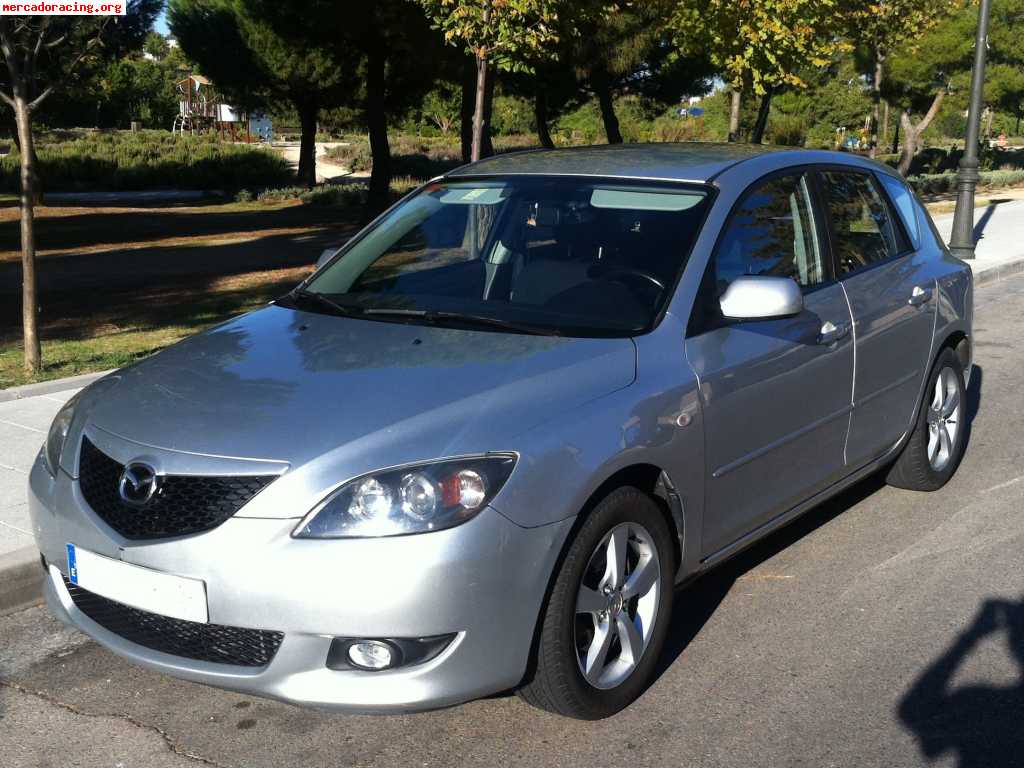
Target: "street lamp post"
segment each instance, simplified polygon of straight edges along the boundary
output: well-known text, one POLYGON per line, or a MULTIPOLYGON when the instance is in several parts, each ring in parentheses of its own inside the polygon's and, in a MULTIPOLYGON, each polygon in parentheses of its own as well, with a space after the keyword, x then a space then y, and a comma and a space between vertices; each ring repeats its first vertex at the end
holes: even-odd
POLYGON ((957 183, 958 192, 951 238, 949 246, 952 253, 962 259, 972 259, 976 256, 973 229, 975 187, 980 177, 978 170, 979 166, 978 151, 981 113, 982 109, 990 7, 990 0, 981 0, 979 10, 971 88, 964 152, 960 162, 957 183))

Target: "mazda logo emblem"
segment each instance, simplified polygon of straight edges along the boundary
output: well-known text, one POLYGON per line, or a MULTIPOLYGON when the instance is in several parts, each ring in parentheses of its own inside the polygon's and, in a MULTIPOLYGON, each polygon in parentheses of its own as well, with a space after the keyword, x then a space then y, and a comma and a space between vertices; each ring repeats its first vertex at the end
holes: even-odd
POLYGON ((124 467, 119 479, 118 490, 120 498, 127 504, 140 507, 146 505, 158 491, 158 478, 154 469, 145 463, 134 462, 124 467))

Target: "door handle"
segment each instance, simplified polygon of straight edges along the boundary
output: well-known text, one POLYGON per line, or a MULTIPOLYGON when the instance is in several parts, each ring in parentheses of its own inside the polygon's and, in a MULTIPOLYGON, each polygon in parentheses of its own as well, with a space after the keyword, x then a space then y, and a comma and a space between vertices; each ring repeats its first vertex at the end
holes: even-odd
POLYGON ((818 339, 818 344, 828 345, 838 341, 848 335, 850 331, 850 325, 846 323, 835 324, 830 321, 826 321, 822 326, 818 339))
POLYGON ((915 286, 908 301, 911 306, 919 306, 931 301, 933 294, 933 289, 929 288, 923 288, 920 286, 915 286))

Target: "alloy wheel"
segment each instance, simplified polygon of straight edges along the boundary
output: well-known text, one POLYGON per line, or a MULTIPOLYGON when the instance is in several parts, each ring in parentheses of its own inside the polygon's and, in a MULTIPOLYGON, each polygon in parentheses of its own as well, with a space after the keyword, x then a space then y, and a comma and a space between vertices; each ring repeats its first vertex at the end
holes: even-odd
POLYGON ((940 472, 945 469, 954 456, 954 448, 959 430, 961 405, 960 388, 957 378, 958 374, 951 367, 943 367, 938 375, 928 410, 928 436, 927 453, 929 464, 934 471, 940 472))
POLYGON ((653 538, 646 528, 636 523, 623 523, 615 527, 604 536, 591 555, 577 594, 574 639, 579 669, 589 684, 600 689, 614 688, 629 678, 649 645, 657 617, 661 579, 661 566, 653 538))

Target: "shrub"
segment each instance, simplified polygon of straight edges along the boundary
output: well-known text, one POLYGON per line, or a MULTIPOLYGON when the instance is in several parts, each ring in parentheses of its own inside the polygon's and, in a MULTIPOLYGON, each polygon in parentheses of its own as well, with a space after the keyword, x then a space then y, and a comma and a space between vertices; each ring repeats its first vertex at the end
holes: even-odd
POLYGON ((606 139, 603 123, 596 102, 588 101, 576 109, 561 116, 555 121, 551 127, 552 132, 558 135, 558 143, 570 145, 583 144, 593 144, 606 139))
MULTIPOLYGON (((397 135, 391 139, 391 170, 394 177, 407 176, 422 179, 431 178, 454 168, 462 164, 460 146, 449 140, 416 136, 397 135)), ((372 158, 367 140, 361 139, 352 139, 348 145, 331 148, 327 153, 328 158, 347 167, 352 171, 368 171, 372 169, 372 158)))
POLYGON ((364 185, 353 184, 340 186, 321 186, 310 188, 296 186, 268 189, 261 192, 256 199, 262 202, 278 202, 292 200, 298 200, 309 205, 332 206, 354 206, 362 204, 365 191, 364 185))
POLYGON ((372 160, 368 143, 364 140, 349 141, 345 144, 332 147, 326 151, 325 157, 335 163, 344 167, 351 172, 369 171, 372 166, 372 160))
POLYGON ((771 119, 770 126, 771 142, 777 145, 803 147, 807 139, 808 127, 804 118, 793 115, 779 115, 771 119))
POLYGON ((510 96, 495 96, 493 105, 491 125, 494 135, 513 135, 535 132, 536 126, 532 106, 525 98, 510 96))
POLYGON ((656 142, 712 141, 716 138, 710 130, 704 117, 689 118, 682 118, 675 114, 658 116, 653 122, 650 131, 649 140, 656 142))
MULTIPOLYGON (((192 136, 154 130, 133 133, 123 131, 89 132, 70 139, 42 134, 37 147, 43 184, 47 191, 75 190, 135 190, 161 188, 211 189, 234 189, 283 184, 291 174, 286 162, 272 150, 258 146, 225 142, 214 134, 192 136)), ((12 152, 0 160, 0 183, 8 192, 19 189, 19 157, 15 147, 12 152)))
MULTIPOLYGON (((939 174, 927 174, 915 175, 908 178, 908 182, 922 195, 937 195, 955 192, 957 173, 950 171, 939 174)), ((979 187, 1000 188, 1024 184, 1024 170, 997 170, 995 171, 984 171, 980 173, 979 187)))
POLYGON ((815 149, 835 149, 837 135, 835 129, 827 124, 820 123, 811 126, 807 131, 804 142, 804 146, 815 149))

